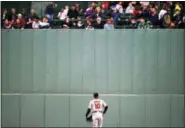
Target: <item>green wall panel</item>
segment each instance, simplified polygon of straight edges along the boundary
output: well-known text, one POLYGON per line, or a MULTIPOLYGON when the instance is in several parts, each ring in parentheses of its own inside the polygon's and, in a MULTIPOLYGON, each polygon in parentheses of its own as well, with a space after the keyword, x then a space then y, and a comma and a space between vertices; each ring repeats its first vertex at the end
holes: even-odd
POLYGON ((185 31, 183 34, 183 30, 179 30, 178 32, 177 30, 177 38, 176 36, 177 41, 176 41, 178 44, 178 76, 177 80, 178 78, 177 83, 178 81, 177 86, 177 93, 185 94, 185 90, 184 92, 185 88, 184 89, 185 85, 184 87, 185 83, 185 65, 184 67, 185 63, 185 31))
POLYGON ((3 32, 2 33, 2 38, 3 36, 2 40, 3 44, 2 42, 2 92, 6 93, 9 92, 10 92, 10 88, 9 77, 9 68, 10 62, 9 64, 10 58, 9 60, 10 47, 9 49, 10 41, 10 36, 9 31, 5 31, 3 32))
POLYGON ((5 95, 7 96, 2 96, 2 119, 1 117, 2 121, 2 125, 0 126, 5 127, 19 127, 20 125, 20 101, 19 96, 9 95, 5 95))
POLYGON ((28 30, 25 30, 24 33, 21 33, 21 92, 25 92, 23 93, 29 92, 33 92, 33 43, 34 37, 33 35, 34 33, 28 30))
POLYGON ((121 42, 121 46, 120 44, 121 49, 120 60, 121 58, 120 66, 121 64, 120 69, 121 73, 120 74, 121 78, 119 79, 121 80, 120 83, 120 93, 133 93, 133 63, 134 53, 133 55, 134 47, 133 49, 134 44, 132 36, 129 35, 133 35, 134 32, 132 31, 126 31, 124 30, 119 33, 121 33, 120 36, 124 38, 123 39, 121 42))
POLYGON ((149 126, 156 127, 170 127, 170 123, 171 123, 170 117, 174 115, 171 115, 170 110, 170 97, 162 94, 158 94, 160 95, 148 95, 146 98, 146 126, 149 127, 149 126))
POLYGON ((46 82, 46 42, 47 44, 46 39, 46 31, 34 31, 34 39, 32 43, 33 43, 33 91, 36 92, 45 92, 46 88, 45 90, 46 82))
POLYGON ((22 95, 21 98, 21 103, 20 107, 21 113, 20 111, 21 115, 20 121, 21 119, 21 125, 19 126, 24 127, 44 127, 45 124, 44 120, 45 114, 44 110, 45 112, 44 101, 44 95, 35 95, 29 94, 27 95, 22 95))
POLYGON ((114 93, 155 94, 163 93, 168 94, 183 93, 184 77, 184 34, 183 30, 160 30, 162 31, 156 30, 123 30, 105 31, 97 30, 93 31, 71 30, 50 30, 52 31, 42 30, 37 31, 31 30, 15 30, 9 31, 3 30, 2 50, 3 82, 3 92, 28 92, 53 93, 57 92, 68 93, 91 93, 98 90, 101 93, 114 93))
POLYGON ((120 126, 123 127, 141 127, 145 126, 146 120, 146 114, 145 109, 146 111, 145 101, 146 103, 145 98, 145 96, 124 96, 122 97, 121 95, 120 100, 120 126))
POLYGON ((83 66, 82 59, 83 59, 82 57, 83 53, 82 44, 82 39, 83 35, 82 31, 78 31, 74 30, 75 31, 70 31, 70 39, 69 44, 70 42, 70 53, 71 57, 70 55, 71 60, 69 61, 71 61, 70 66, 71 66, 70 69, 70 92, 73 93, 81 93, 83 89, 82 80, 83 82, 83 77, 82 75, 83 71, 82 72, 83 67, 81 66, 83 66))
POLYGON ((107 48, 108 54, 107 52, 108 59, 107 57, 108 61, 107 63, 108 67, 107 73, 108 77, 107 91, 110 92, 119 93, 120 91, 120 58, 121 48, 120 46, 121 42, 121 38, 119 38, 120 36, 121 35, 114 31, 107 31, 107 48), (119 40, 115 41, 115 39, 120 39, 120 40, 119 40))
POLYGON ((13 31, 8 34, 10 34, 9 37, 10 38, 9 43, 9 52, 10 50, 9 57, 9 77, 8 75, 9 79, 9 92, 20 92, 21 86, 21 69, 22 71, 21 64, 21 39, 20 41, 21 36, 19 35, 21 35, 21 31, 13 31))
POLYGON ((88 127, 90 124, 87 123, 85 119, 85 115, 88 107, 89 102, 92 98, 88 96, 71 96, 70 99, 70 127, 88 127))
POLYGON ((160 42, 156 41, 158 37, 158 31, 152 30, 154 31, 147 31, 145 36, 145 42, 146 40, 145 44, 146 52, 145 58, 146 56, 145 61, 146 59, 145 68, 145 74, 146 72, 145 76, 146 84, 145 82, 146 88, 146 93, 152 94, 158 92, 158 86, 157 88, 158 84, 157 85, 158 77, 158 51, 157 51, 159 43, 160 42))
POLYGON ((58 77, 58 92, 67 93, 71 92, 70 91, 70 70, 71 72, 70 67, 71 60, 70 56, 71 58, 70 49, 71 49, 70 46, 70 33, 67 31, 56 31, 57 39, 57 49, 58 53, 57 51, 58 61, 57 59, 58 63, 58 75, 57 73, 58 77))
POLYGON ((83 45, 82 43, 83 49, 83 65, 82 63, 83 67, 83 92, 88 93, 93 93, 95 89, 95 42, 94 44, 95 38, 95 33, 92 31, 88 31, 83 33, 83 45), (89 39, 93 37, 93 39, 89 40, 89 39))
POLYGON ((104 116, 103 128, 104 127, 119 127, 120 121, 120 115, 119 117, 120 110, 119 112, 120 108, 119 101, 120 101, 120 97, 116 96, 102 96, 99 98, 102 98, 107 103, 109 107, 107 112, 104 116))
POLYGON ((45 98, 45 126, 48 127, 69 127, 69 122, 70 124, 69 119, 70 119, 69 114, 69 110, 70 112, 69 107, 70 109, 69 104, 69 96, 57 96, 59 95, 51 96, 47 95, 45 98))
POLYGON ((107 32, 100 31, 96 31, 95 34, 95 61, 94 59, 95 63, 95 91, 97 91, 101 93, 107 93, 108 77, 108 69, 107 65, 108 61, 107 56, 108 56, 107 51, 107 40, 109 39, 105 38, 107 33, 107 32))
POLYGON ((184 103, 184 96, 183 96, 173 95, 175 96, 171 96, 171 103, 170 101, 171 105, 170 104, 171 108, 171 121, 170 119, 171 123, 171 127, 183 127, 185 124, 184 125, 185 116, 184 118, 185 114, 184 116, 185 111, 184 108, 185 108, 184 103))
POLYGON ((145 35, 145 31, 137 31, 135 32, 134 32, 133 36, 134 44, 133 49, 134 49, 133 53, 134 51, 133 66, 133 93, 140 94, 141 92, 141 94, 145 93, 145 77, 146 79, 145 74, 145 66, 146 68, 145 63, 146 61, 145 60, 146 56, 145 58, 146 52, 145 48, 146 46, 145 35))
POLYGON ((45 61, 46 69, 46 82, 45 87, 46 85, 46 90, 44 91, 49 92, 58 92, 58 64, 57 60, 58 62, 58 47, 57 36, 58 36, 55 30, 52 30, 46 33, 46 62, 45 61))

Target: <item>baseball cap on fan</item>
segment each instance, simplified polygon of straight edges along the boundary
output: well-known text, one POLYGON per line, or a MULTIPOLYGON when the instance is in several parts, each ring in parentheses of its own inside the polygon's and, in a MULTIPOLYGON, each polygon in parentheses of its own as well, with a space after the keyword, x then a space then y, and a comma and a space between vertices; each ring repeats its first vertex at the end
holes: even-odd
POLYGON ((21 15, 20 13, 16 16, 21 17, 22 17, 22 13, 21 15))

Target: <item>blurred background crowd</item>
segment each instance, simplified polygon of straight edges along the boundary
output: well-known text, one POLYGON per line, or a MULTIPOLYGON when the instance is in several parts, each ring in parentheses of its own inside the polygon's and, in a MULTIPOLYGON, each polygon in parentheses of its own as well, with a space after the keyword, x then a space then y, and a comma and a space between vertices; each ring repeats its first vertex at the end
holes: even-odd
POLYGON ((91 2, 86 6, 81 7, 81 2, 74 2, 69 5, 66 4, 60 7, 59 1, 57 2, 52 2, 48 3, 44 9, 44 14, 40 15, 34 10, 36 9, 32 7, 28 8, 27 7, 23 8, 15 8, 13 7, 9 8, 2 5, 1 16, 1 27, 4 29, 53 29, 51 28, 58 29, 118 29, 130 28, 139 29, 143 29, 166 28, 181 28, 181 29, 185 28, 185 2, 172 1, 164 2, 166 1, 138 2, 121 1, 121 2, 116 1, 110 2, 112 1, 91 2))

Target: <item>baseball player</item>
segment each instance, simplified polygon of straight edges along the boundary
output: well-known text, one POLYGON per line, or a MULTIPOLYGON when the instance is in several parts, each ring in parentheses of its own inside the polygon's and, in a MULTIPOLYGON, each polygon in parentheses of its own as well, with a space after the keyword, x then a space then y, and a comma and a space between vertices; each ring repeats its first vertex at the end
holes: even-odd
POLYGON ((104 100, 100 99, 99 100, 99 95, 98 93, 94 93, 94 99, 89 102, 88 108, 86 114, 86 120, 88 121, 92 121, 93 128, 98 127, 102 127, 103 123, 103 117, 106 112, 107 112, 108 108, 108 106, 104 100), (92 114, 89 118, 88 116, 91 111, 92 114))

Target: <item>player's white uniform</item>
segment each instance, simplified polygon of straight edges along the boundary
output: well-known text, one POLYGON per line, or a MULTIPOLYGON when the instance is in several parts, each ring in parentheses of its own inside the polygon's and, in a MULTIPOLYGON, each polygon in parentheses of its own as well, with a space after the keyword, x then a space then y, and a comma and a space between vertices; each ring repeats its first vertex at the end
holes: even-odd
POLYGON ((101 99, 94 99, 90 101, 89 104, 88 108, 91 109, 92 117, 93 122, 92 123, 93 127, 102 127, 103 123, 103 115, 104 107, 108 106, 107 105, 105 101, 101 99))

